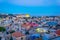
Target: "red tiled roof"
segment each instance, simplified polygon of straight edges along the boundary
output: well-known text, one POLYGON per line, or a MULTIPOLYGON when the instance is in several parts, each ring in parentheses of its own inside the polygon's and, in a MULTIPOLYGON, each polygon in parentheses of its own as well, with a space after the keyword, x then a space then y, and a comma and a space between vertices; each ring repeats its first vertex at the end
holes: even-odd
POLYGON ((19 32, 15 32, 11 34, 13 35, 11 36, 17 37, 15 38, 20 37, 25 36, 25 35, 19 32))
POLYGON ((60 35, 60 30, 57 30, 56 33, 59 37, 60 35))
POLYGON ((39 25, 35 23, 31 23, 27 22, 28 23, 22 24, 22 28, 23 27, 29 30, 32 26, 35 27, 37 27, 39 25))
POLYGON ((22 24, 22 28, 23 27, 27 29, 30 29, 31 28, 30 24, 26 23, 27 24, 22 24))
POLYGON ((35 27, 36 26, 37 28, 38 24, 34 23, 30 24, 35 27))

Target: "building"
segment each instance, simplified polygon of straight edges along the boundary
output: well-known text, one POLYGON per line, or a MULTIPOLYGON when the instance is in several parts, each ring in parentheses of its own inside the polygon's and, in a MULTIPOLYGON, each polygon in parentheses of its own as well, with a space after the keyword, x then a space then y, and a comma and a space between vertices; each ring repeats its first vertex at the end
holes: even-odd
POLYGON ((15 32, 13 33, 12 34, 13 40, 17 39, 15 40, 26 40, 26 36, 20 32, 15 32), (15 39, 14 39, 14 38, 15 38, 15 39))
POLYGON ((30 15, 28 14, 20 14, 15 17, 30 17, 30 15))

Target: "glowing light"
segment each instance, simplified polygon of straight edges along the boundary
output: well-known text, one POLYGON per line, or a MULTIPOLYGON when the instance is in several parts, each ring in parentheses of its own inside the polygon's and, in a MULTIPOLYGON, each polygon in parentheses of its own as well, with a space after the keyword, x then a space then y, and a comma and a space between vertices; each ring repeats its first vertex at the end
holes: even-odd
POLYGON ((28 14, 26 14, 26 17, 30 17, 30 15, 28 14))
POLYGON ((42 28, 38 28, 37 27, 36 32, 46 32, 48 31, 42 28))

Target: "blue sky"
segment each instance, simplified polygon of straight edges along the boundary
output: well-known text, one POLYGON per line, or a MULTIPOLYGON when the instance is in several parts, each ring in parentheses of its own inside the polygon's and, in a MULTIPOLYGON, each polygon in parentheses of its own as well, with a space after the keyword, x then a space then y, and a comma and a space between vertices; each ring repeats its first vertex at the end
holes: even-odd
POLYGON ((5 0, 0 0, 0 13, 13 13, 13 14, 17 13, 24 14, 29 14, 33 16, 52 16, 55 15, 53 16, 58 15, 56 16, 60 15, 60 0, 7 0, 3 1, 5 0))

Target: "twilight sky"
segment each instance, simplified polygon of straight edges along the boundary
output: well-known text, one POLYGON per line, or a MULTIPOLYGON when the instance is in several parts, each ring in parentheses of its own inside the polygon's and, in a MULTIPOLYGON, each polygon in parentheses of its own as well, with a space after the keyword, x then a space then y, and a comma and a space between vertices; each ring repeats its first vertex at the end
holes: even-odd
POLYGON ((44 15, 42 16, 46 15, 50 16, 51 15, 60 15, 60 0, 0 0, 0 13, 19 13, 23 14, 21 13, 26 14, 26 13, 37 16, 40 15, 44 15), (36 13, 36 14, 35 15, 35 13, 36 13))

